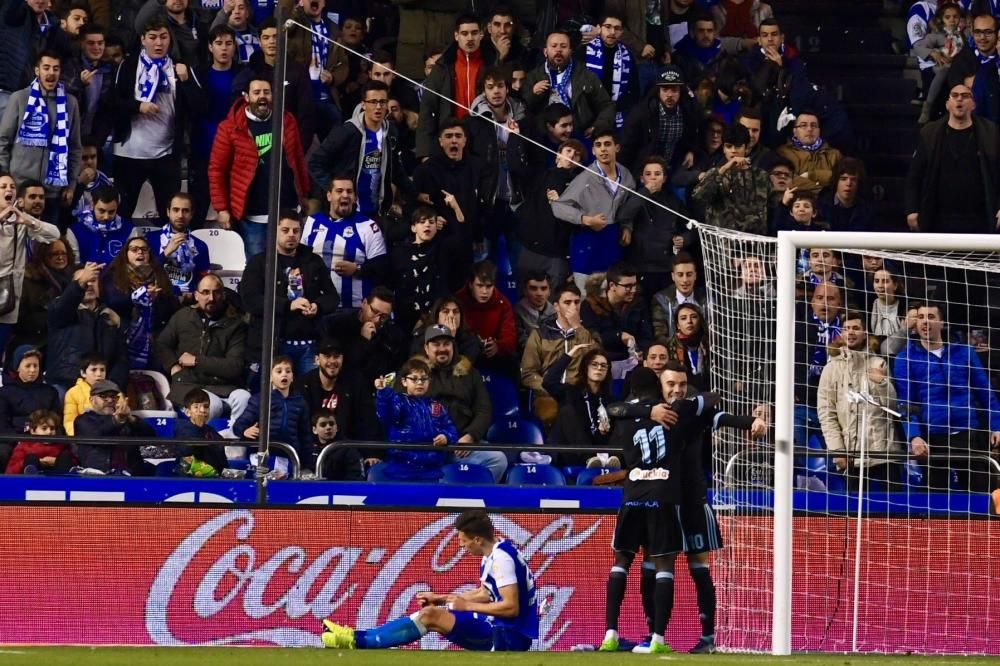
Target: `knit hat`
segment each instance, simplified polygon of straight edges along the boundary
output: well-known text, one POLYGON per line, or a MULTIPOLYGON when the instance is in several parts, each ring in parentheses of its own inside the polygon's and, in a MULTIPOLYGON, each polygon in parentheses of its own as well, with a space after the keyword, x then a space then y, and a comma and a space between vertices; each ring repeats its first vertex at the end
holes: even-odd
POLYGON ((12 356, 10 368, 16 371, 23 359, 29 356, 36 356, 41 363, 42 354, 35 346, 26 344, 17 347, 12 356))

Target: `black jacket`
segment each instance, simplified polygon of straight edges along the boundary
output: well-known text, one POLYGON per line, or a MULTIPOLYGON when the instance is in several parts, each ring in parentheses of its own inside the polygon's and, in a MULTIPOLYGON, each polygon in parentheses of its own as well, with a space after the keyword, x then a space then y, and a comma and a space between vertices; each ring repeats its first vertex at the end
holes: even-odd
MULTIPOLYGON (((559 413, 548 438, 549 443, 558 446, 593 446, 596 451, 608 444, 610 432, 604 433, 599 432, 599 407, 607 407, 611 401, 611 394, 591 394, 587 389, 562 383, 562 378, 573 357, 565 354, 546 371, 543 380, 543 386, 560 404, 559 413)), ((588 455, 580 453, 558 454, 558 464, 571 465, 585 464, 588 455)))
POLYGON ((569 240, 573 229, 572 225, 555 217, 546 193, 550 188, 561 194, 581 170, 577 167, 566 169, 553 167, 546 170, 544 158, 539 149, 514 135, 508 145, 508 158, 512 171, 520 176, 524 185, 524 203, 519 211, 519 216, 523 221, 517 228, 517 236, 524 247, 542 256, 566 259, 569 253, 569 240))
MULTIPOLYGON (((275 340, 319 340, 321 331, 320 322, 323 316, 333 313, 340 300, 330 276, 330 270, 319 255, 315 255, 311 247, 299 244, 291 264, 302 272, 303 297, 318 305, 319 313, 313 317, 304 317, 300 311, 291 312, 290 307, 292 301, 288 296, 288 277, 282 267, 280 254, 276 280, 275 319, 275 340)), ((247 340, 247 363, 253 363, 261 357, 265 290, 270 287, 265 278, 265 252, 249 258, 239 288, 239 292, 244 308, 251 315, 247 340)))
MULTIPOLYGON (((655 151, 659 129, 659 106, 658 87, 653 86, 643 100, 628 114, 621 132, 621 149, 619 161, 624 164, 634 173, 641 173, 640 164, 655 151)), ((693 96, 684 88, 681 95, 678 110, 683 120, 683 132, 675 148, 668 166, 671 173, 683 161, 686 153, 694 151, 697 145, 699 119, 693 96)))
POLYGON ((308 406, 310 415, 315 415, 319 409, 332 409, 336 418, 338 430, 334 441, 354 437, 352 422, 355 416, 353 406, 353 393, 347 381, 338 379, 334 386, 334 390, 329 393, 323 389, 319 375, 320 370, 316 368, 300 377, 296 378, 293 387, 293 391, 302 395, 305 399, 308 406))
MULTIPOLYGON (((939 227, 935 215, 947 202, 948 193, 940 192, 938 186, 941 155, 948 117, 926 124, 920 131, 920 140, 907 175, 905 187, 905 213, 918 213, 920 230, 926 232, 940 232, 955 231, 939 227)), ((978 164, 970 166, 970 176, 976 175, 982 179, 984 191, 982 229, 962 231, 984 233, 993 233, 996 227, 996 214, 998 210, 998 194, 1000 190, 1000 171, 997 166, 1000 155, 1000 135, 996 124, 984 118, 972 116, 973 128, 977 148, 978 164)))
POLYGON ((69 387, 74 386, 79 375, 79 367, 82 356, 92 352, 101 353, 108 361, 107 378, 122 387, 127 386, 129 363, 124 336, 119 317, 102 303, 96 311, 80 307, 84 293, 78 282, 72 280, 62 294, 50 304, 48 324, 49 338, 46 360, 46 377, 49 382, 69 387))
MULTIPOLYGON (((140 102, 135 98, 135 89, 139 57, 137 53, 123 60, 114 74, 114 88, 111 94, 110 107, 114 123, 113 138, 114 142, 125 142, 131 134, 133 119, 139 115, 140 102)), ((177 80, 174 114, 174 143, 172 153, 174 157, 183 156, 186 147, 185 130, 190 118, 202 111, 200 104, 203 97, 197 77, 191 68, 189 78, 185 81, 177 80)))
POLYGON ((16 373, 8 373, 0 390, 0 433, 17 434, 27 432, 27 418, 33 411, 41 409, 52 411, 61 415, 62 409, 58 394, 55 388, 44 383, 40 379, 30 383, 21 382, 16 373))
MULTIPOLYGON (((345 122, 331 131, 323 142, 309 155, 308 162, 309 172, 314 182, 314 186, 325 194, 329 189, 332 177, 336 174, 346 173, 351 174, 357 184, 360 167, 360 157, 365 134, 354 120, 345 122)), ((378 214, 383 217, 390 211, 394 198, 391 189, 393 185, 407 195, 413 196, 413 185, 404 168, 402 160, 402 151, 396 126, 392 122, 384 123, 383 161, 387 159, 381 184, 380 203, 378 214)))
POLYGON ((638 299, 624 308, 617 308, 611 305, 606 296, 588 296, 581 305, 581 319, 584 326, 593 334, 599 337, 610 362, 624 359, 628 356, 627 345, 621 341, 621 332, 627 332, 635 338, 638 349, 644 349, 652 340, 653 336, 650 322, 645 309, 638 299))
POLYGON ((453 250, 452 246, 447 240, 436 237, 427 243, 416 244, 412 238, 392 246, 390 252, 392 286, 395 292, 394 315, 396 322, 404 332, 412 332, 418 320, 429 310, 437 299, 448 294, 449 274, 450 263, 447 259, 453 250))
MULTIPOLYGON (((688 245, 690 236, 685 227, 685 220, 671 212, 642 199, 643 209, 635 219, 631 243, 625 255, 639 273, 666 273, 672 271, 673 253, 673 240, 675 236, 684 236, 688 245)), ((689 215, 685 206, 667 186, 655 193, 650 193, 644 186, 637 190, 642 194, 684 215, 689 215)))
POLYGON ((0 89, 10 92, 14 92, 28 86, 34 78, 33 68, 38 54, 47 49, 53 49, 60 53, 61 58, 69 58, 71 49, 68 37, 60 27, 60 21, 54 12, 45 11, 50 26, 46 33, 41 32, 35 14, 23 0, 5 0, 0 7, 0 83, 0 89))
POLYGON ((145 465, 139 450, 140 444, 149 443, 156 438, 156 431, 143 420, 133 416, 125 422, 120 424, 115 422, 113 416, 100 415, 92 410, 79 415, 74 422, 74 435, 81 438, 118 439, 128 437, 141 437, 147 439, 143 442, 139 442, 134 446, 105 446, 79 443, 73 445, 74 453, 82 466, 108 472, 112 470, 127 471, 134 475, 143 473, 145 465))
POLYGON ((405 334, 392 322, 385 323, 369 341, 361 335, 361 325, 358 310, 347 310, 338 313, 328 320, 328 335, 340 342, 344 357, 342 375, 360 381, 360 386, 370 392, 375 378, 397 370, 408 357, 409 336, 405 334))
POLYGON ((441 233, 446 237, 457 236, 471 243, 483 240, 483 229, 479 221, 482 198, 488 195, 489 180, 487 170, 479 160, 470 155, 467 148, 462 160, 455 161, 442 154, 436 154, 418 166, 413 176, 414 186, 417 193, 424 193, 430 196, 433 208, 449 222, 441 233), (453 210, 445 204, 442 190, 449 192, 455 196, 465 217, 465 223, 458 223, 453 210))

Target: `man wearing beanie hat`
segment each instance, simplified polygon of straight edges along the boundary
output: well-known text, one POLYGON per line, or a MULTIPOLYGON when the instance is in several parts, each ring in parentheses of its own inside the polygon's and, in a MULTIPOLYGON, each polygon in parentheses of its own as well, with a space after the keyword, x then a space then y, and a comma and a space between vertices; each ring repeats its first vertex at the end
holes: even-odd
MULTIPOLYGON (((41 380, 41 351, 30 345, 21 345, 15 349, 0 391, 0 434, 18 434, 26 432, 28 417, 34 410, 46 410, 61 413, 60 401, 56 390, 41 380)), ((10 443, 0 443, 0 469, 4 469, 14 445, 10 443)))
POLYGON ((735 125, 725 130, 723 137, 723 152, 725 163, 720 167, 715 167, 699 175, 692 194, 693 199, 705 208, 705 222, 724 228, 761 235, 767 235, 768 203, 772 186, 767 173, 751 164, 746 155, 750 141, 749 131, 743 125, 735 125))

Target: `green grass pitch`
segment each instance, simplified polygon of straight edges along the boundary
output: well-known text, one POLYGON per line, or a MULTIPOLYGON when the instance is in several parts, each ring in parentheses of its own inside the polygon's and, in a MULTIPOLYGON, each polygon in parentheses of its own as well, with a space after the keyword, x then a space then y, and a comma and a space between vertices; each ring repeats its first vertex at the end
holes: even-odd
POLYGON ((44 648, 0 646, 0 664, 7 666, 190 666, 346 666, 350 664, 369 666, 410 666, 453 664, 457 666, 472 663, 500 666, 538 666, 584 664, 599 666, 668 662, 712 665, 763 664, 852 666, 856 664, 883 666, 922 664, 930 665, 971 666, 975 664, 998 664, 997 657, 941 657, 815 654, 778 657, 759 655, 699 655, 677 654, 659 656, 587 653, 544 653, 540 652, 497 654, 450 651, 385 650, 377 651, 344 651, 309 649, 238 648, 108 648, 62 647, 44 648))

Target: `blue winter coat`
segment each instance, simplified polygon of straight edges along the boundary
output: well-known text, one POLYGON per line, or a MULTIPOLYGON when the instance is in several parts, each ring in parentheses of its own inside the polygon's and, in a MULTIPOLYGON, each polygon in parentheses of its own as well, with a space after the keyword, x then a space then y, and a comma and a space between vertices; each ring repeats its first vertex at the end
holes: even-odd
MULTIPOLYGON (((307 461, 312 438, 309 409, 304 397, 297 393, 290 393, 286 399, 277 389, 272 389, 270 412, 270 439, 289 444, 298 452, 301 461, 307 461)), ((260 420, 260 393, 252 396, 245 410, 233 425, 233 432, 242 438, 245 430, 260 420)))
MULTIPOLYGON (((386 431, 388 441, 403 443, 430 443, 438 433, 445 435, 449 444, 457 441, 460 435, 442 403, 428 397, 406 396, 387 386, 376 393, 376 412, 386 431)), ((446 450, 422 451, 390 449, 387 454, 388 467, 386 471, 389 476, 402 479, 439 479, 441 468, 448 456, 446 450)))
POLYGON ((968 345, 945 342, 941 359, 929 352, 917 341, 911 340, 905 349, 896 356, 893 369, 899 403, 909 406, 909 416, 903 425, 907 443, 914 438, 980 428, 980 422, 977 410, 988 411, 989 430, 1000 431, 1000 404, 991 386, 990 380, 974 350, 968 345))

